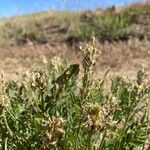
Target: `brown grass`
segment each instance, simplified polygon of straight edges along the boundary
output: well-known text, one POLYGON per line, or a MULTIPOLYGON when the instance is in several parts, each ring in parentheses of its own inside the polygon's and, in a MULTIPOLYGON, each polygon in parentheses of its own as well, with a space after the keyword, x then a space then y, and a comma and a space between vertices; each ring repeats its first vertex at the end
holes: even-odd
MULTIPOLYGON (((101 13, 98 12, 108 13, 108 11, 97 10, 95 13, 89 11, 80 13, 78 12, 61 12, 51 11, 28 15, 26 16, 18 16, 7 19, 1 19, 0 22, 0 67, 6 74, 7 78, 12 79, 16 78, 17 72, 21 73, 28 69, 34 65, 42 66, 41 56, 43 55, 50 59, 56 55, 66 59, 73 63, 80 63, 80 59, 78 51, 78 47, 80 43, 70 46, 66 41, 71 31, 75 31, 80 25, 82 19, 87 21, 93 17, 100 17, 101 13), (7 38, 2 37, 2 34, 6 33, 5 31, 13 32, 10 34, 15 34, 11 37, 8 36, 7 38), (22 40, 20 44, 16 43, 16 40, 22 40), (29 38, 22 39, 25 35, 29 38), (18 32, 18 28, 21 29, 18 32), (13 37, 16 36, 16 39, 13 37)), ((150 72, 150 64, 149 60, 150 56, 150 39, 145 39, 139 40, 138 33, 135 33, 135 38, 124 41, 113 41, 110 43, 105 41, 103 44, 103 54, 101 60, 101 62, 98 67, 98 71, 102 74, 106 71, 106 68, 111 68, 111 72, 114 74, 120 74, 125 76, 134 74, 143 66, 147 72, 150 72)), ((114 10, 118 13, 123 12, 130 12, 130 10, 139 12, 145 10, 149 10, 150 5, 137 3, 123 8, 117 8, 114 10)), ((148 19, 141 17, 141 22, 143 23, 134 24, 133 28, 135 29, 138 28, 142 35, 147 35, 150 31, 148 27, 150 23, 148 19), (144 23, 147 19, 147 25, 144 25, 144 23)), ((150 16, 146 16, 147 18, 150 16)))

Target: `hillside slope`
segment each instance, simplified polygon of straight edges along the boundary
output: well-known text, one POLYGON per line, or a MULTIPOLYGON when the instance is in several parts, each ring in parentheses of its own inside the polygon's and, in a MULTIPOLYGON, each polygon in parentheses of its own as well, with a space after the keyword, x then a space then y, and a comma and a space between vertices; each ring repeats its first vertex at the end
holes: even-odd
POLYGON ((108 68, 110 68, 112 73, 118 74, 131 75, 135 74, 142 66, 147 72, 150 72, 150 4, 135 4, 120 8, 111 7, 104 10, 98 9, 93 12, 89 11, 81 12, 59 12, 51 11, 34 14, 23 16, 14 17, 0 20, 0 67, 6 74, 7 78, 11 79, 16 77, 16 73, 27 69, 34 65, 42 66, 41 56, 45 56, 49 59, 55 56, 59 56, 67 59, 72 62, 80 63, 80 55, 78 50, 78 46, 84 41, 88 40, 91 35, 93 31, 95 31, 96 37, 102 45, 102 56, 98 69, 102 74, 108 68))

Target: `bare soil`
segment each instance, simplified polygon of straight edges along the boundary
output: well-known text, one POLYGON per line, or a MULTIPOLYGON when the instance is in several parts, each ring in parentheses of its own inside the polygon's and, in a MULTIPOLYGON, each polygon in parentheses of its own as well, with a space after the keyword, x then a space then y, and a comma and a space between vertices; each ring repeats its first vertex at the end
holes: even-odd
MULTIPOLYGON (((14 79, 18 79, 20 75, 21 74, 22 74, 27 70, 31 69, 36 66, 43 68, 44 64, 42 62, 41 57, 44 56, 49 60, 54 56, 59 56, 64 59, 66 59, 71 63, 81 63, 81 56, 79 51, 77 47, 75 48, 69 46, 65 43, 59 43, 47 44, 43 45, 39 44, 27 43, 28 44, 18 46, 16 45, 6 45, 0 46, 0 69, 2 69, 5 75, 5 78, 9 80, 14 79)), ((130 77, 135 77, 137 72, 141 67, 144 68, 145 72, 150 73, 150 41, 145 39, 141 41, 134 39, 125 42, 121 41, 119 42, 115 42, 111 43, 107 42, 104 43, 101 49, 102 53, 100 61, 97 66, 97 70, 99 75, 103 75, 106 70, 110 68, 110 76, 119 75, 126 77, 126 78, 130 77)))

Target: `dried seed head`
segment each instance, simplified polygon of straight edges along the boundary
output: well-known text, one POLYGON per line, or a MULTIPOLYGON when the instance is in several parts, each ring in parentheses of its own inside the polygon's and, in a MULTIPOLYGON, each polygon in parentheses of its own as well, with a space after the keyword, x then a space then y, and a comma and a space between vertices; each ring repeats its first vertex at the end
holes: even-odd
POLYGON ((65 121, 63 118, 59 117, 54 117, 54 116, 51 118, 46 119, 48 120, 43 120, 42 123, 42 125, 45 129, 45 131, 42 136, 43 138, 43 147, 46 148, 50 148, 51 146, 52 145, 56 143, 58 139, 62 137, 63 134, 65 134, 65 132, 62 128, 63 125, 65 121))
POLYGON ((7 96, 5 92, 6 90, 6 84, 4 80, 4 75, 2 71, 1 70, 0 79, 0 114, 1 116, 6 109, 4 108, 9 108, 10 106, 10 100, 8 96, 7 96))
POLYGON ((115 112, 118 107, 119 109, 119 103, 116 97, 113 96, 110 100, 109 103, 110 110, 113 114, 115 112))
POLYGON ((88 129, 91 133, 94 133, 103 128, 104 124, 104 121, 105 117, 102 110, 101 111, 101 107, 97 102, 96 104, 88 103, 85 108, 85 114, 84 119, 83 126, 88 129))
POLYGON ((143 68, 142 68, 138 71, 137 76, 137 84, 140 85, 142 84, 145 76, 145 73, 143 68))
POLYGON ((51 61, 52 65, 53 65, 56 72, 60 72, 60 69, 63 63, 63 61, 60 57, 56 56, 52 58, 51 61))
POLYGON ((28 85, 29 86, 34 90, 44 90, 46 88, 47 84, 48 80, 47 82, 47 77, 45 72, 41 70, 37 70, 39 69, 35 70, 31 73, 30 72, 26 72, 26 74, 24 76, 24 80, 23 80, 25 88, 28 89, 28 85))
POLYGON ((113 133, 111 130, 107 130, 106 137, 107 140, 108 138, 109 142, 113 143, 115 139, 116 140, 119 136, 119 135, 113 131, 113 133))
POLYGON ((44 64, 48 64, 48 61, 46 57, 42 55, 41 58, 41 59, 44 64))
POLYGON ((82 66, 84 70, 84 73, 82 82, 82 86, 81 90, 82 100, 84 99, 85 101, 88 97, 90 92, 90 88, 92 84, 93 79, 94 67, 100 56, 101 52, 99 48, 98 48, 100 45, 96 40, 94 36, 92 34, 91 41, 89 42, 82 45, 84 46, 80 46, 81 54, 83 55, 82 66))
POLYGON ((103 110, 105 113, 105 115, 113 114, 116 110, 120 109, 119 106, 119 102, 117 98, 111 95, 113 94, 110 93, 107 100, 103 105, 104 110, 103 110))
POLYGON ((101 45, 99 44, 94 36, 95 35, 92 35, 91 40, 91 42, 83 44, 83 45, 79 47, 83 56, 83 59, 82 64, 84 69, 87 67, 91 67, 95 65, 95 64, 99 58, 101 53, 100 48, 101 50, 101 45))

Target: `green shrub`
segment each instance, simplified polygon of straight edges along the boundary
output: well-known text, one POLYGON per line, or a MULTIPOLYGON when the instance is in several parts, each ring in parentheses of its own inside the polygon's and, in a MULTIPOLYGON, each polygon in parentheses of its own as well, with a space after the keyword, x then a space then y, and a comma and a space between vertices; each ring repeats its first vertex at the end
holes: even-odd
POLYGON ((32 27, 22 25, 18 25, 15 23, 8 22, 4 23, 1 27, 1 36, 0 34, 2 41, 12 41, 16 43, 17 44, 22 44, 27 42, 28 40, 34 42, 40 43, 42 44, 47 42, 48 41, 47 37, 42 34, 39 30, 38 28, 33 25, 32 26, 32 27))
POLYGON ((75 27, 71 29, 70 28, 68 39, 69 41, 76 42, 85 40, 89 40, 91 34, 93 30, 89 23, 83 22, 84 23, 80 23, 80 25, 75 27))
POLYGON ((84 72, 82 80, 78 78, 79 68, 79 64, 68 65, 60 59, 56 58, 51 61, 51 63, 46 65, 46 72, 38 69, 30 73, 24 74, 22 81, 13 81, 5 82, 1 79, 0 90, 0 149, 25 150, 30 149, 38 150, 42 149, 67 150, 107 150, 118 150, 122 149, 126 150, 138 148, 139 149, 143 149, 149 146, 148 136, 149 120, 149 105, 150 85, 143 82, 143 73, 139 72, 136 81, 126 81, 119 77, 112 79, 111 87, 108 92, 104 91, 105 76, 102 80, 96 80, 93 78, 94 66, 98 59, 100 52, 96 47, 95 38, 93 38, 91 42, 84 45, 81 48, 83 55, 83 61, 82 65, 84 72))
POLYGON ((110 41, 122 39, 126 39, 130 36, 128 34, 129 28, 131 24, 131 20, 130 16, 124 15, 112 14, 108 14, 100 17, 96 17, 94 20, 94 24, 96 28, 97 34, 98 32, 98 38, 99 36, 100 40, 104 41, 106 40, 110 41))
POLYGON ((149 12, 150 8, 150 3, 148 2, 147 2, 142 4, 140 3, 135 3, 124 8, 123 11, 123 12, 128 14, 129 15, 133 15, 131 14, 137 15, 144 14, 142 13, 149 12))
POLYGON ((5 41, 12 39, 10 40, 18 41, 16 42, 21 41, 24 39, 23 33, 25 31, 20 27, 19 27, 14 24, 10 22, 7 22, 1 26, 1 38, 7 40, 5 41))

